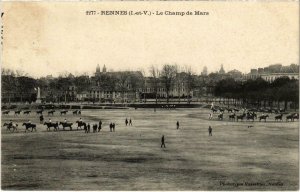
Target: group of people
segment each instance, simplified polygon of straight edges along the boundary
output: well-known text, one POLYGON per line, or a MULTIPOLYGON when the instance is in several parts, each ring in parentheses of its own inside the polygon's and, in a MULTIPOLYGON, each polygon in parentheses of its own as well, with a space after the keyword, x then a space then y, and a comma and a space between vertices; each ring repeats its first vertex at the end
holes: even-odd
POLYGON ((129 126, 132 126, 132 121, 130 117, 129 122, 127 118, 126 117, 125 122, 126 127, 129 123, 129 126))
MULTIPOLYGON (((161 140, 161 148, 164 148, 162 147, 166 148, 165 141, 165 137, 166 136, 162 135, 161 140)), ((209 135, 210 136, 212 136, 212 128, 210 125, 208 129, 209 135)), ((180 123, 179 125, 179 121, 177 121, 176 124, 177 129, 179 129, 180 123)))

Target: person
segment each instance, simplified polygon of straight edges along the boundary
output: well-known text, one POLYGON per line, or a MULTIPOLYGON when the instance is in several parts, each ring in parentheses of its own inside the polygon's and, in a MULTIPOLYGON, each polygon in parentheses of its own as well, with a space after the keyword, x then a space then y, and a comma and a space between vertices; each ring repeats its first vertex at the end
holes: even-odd
POLYGON ((49 119, 49 123, 51 123, 52 122, 50 118, 49 119))
POLYGON ((109 124, 110 132, 112 132, 112 123, 109 124))
POLYGON ((210 125, 208 129, 209 133, 209 136, 212 136, 212 129, 210 125))
POLYGON ((102 121, 100 120, 99 122, 98 131, 99 133, 102 127, 102 121))
POLYGON ((13 124, 12 120, 10 120, 9 125, 10 126, 14 125, 13 124))
POLYGON ((32 121, 28 120, 28 124, 31 124, 31 122, 32 121))
POLYGON ((88 122, 87 129, 87 133, 91 132, 90 131, 90 124, 88 122))
POLYGON ((130 125, 132 126, 132 121, 130 117, 129 124, 130 125))
POLYGON ((164 134, 161 139, 161 149, 164 145, 164 149, 165 147, 166 149, 165 142, 164 134))
POLYGON ((115 123, 112 123, 112 127, 114 133, 115 131, 115 123))
POLYGON ((43 115, 41 115, 40 118, 40 123, 43 123, 44 119, 43 115))
POLYGON ((79 122, 82 123, 82 118, 80 118, 79 122))
POLYGON ((179 121, 177 121, 176 126, 177 124, 177 129, 179 129, 179 121))
POLYGON ((64 120, 65 123, 67 123, 66 117, 64 120))
POLYGON ((125 121, 126 127, 128 124, 128 119, 126 117, 125 121))
POLYGON ((210 113, 209 115, 209 119, 212 119, 212 114, 210 113))

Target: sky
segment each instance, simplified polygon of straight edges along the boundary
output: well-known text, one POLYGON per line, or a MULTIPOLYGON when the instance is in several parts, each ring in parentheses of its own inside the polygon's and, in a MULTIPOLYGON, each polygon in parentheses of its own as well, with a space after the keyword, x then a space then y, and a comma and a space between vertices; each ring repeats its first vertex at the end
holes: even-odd
POLYGON ((220 69, 222 63, 226 71, 236 69, 244 73, 249 73, 251 68, 265 67, 269 65, 279 63, 284 65, 299 64, 299 2, 219 2, 194 2, 29 2, 2 2, 2 8, 4 15, 2 19, 3 28, 2 67, 22 71, 31 76, 38 77, 49 75, 57 76, 62 73, 80 74, 85 72, 90 74, 94 73, 97 65, 103 66, 105 64, 108 70, 143 70, 148 73, 150 66, 160 67, 165 64, 177 64, 181 66, 190 66, 196 74, 200 74, 204 66, 208 67, 208 72, 214 72, 220 69), (183 16, 173 15, 138 15, 132 16, 86 15, 87 10, 103 11, 112 10, 164 12, 169 11, 177 12, 198 11, 210 12, 208 16, 187 15, 183 16))

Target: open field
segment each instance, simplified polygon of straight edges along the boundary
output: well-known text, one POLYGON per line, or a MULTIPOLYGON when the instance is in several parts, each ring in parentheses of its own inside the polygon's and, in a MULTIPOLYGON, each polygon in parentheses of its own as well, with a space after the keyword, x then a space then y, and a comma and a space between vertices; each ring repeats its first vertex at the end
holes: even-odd
MULTIPOLYGON (((209 109, 193 109, 159 110, 155 112, 151 109, 125 110, 83 110, 81 116, 84 122, 96 123, 101 119, 103 123, 103 127, 100 133, 91 133, 85 134, 83 130, 73 131, 46 132, 46 126, 39 124, 38 115, 2 116, 2 124, 11 119, 19 124, 18 133, 13 133, 8 131, 2 126, 2 171, 2 189, 17 190, 295 190, 299 189, 298 182, 298 145, 299 141, 298 122, 281 122, 275 123, 273 115, 270 122, 235 122, 212 120, 208 120, 209 109), (38 125, 37 132, 25 132, 21 124, 29 119, 38 125), (109 122, 116 122, 116 132, 109 132, 109 122), (133 126, 124 126, 125 117, 133 119, 133 126), (166 148, 160 148, 161 135, 165 135, 166 143, 166 148), (213 129, 213 136, 209 138, 207 129, 210 124, 213 129), (180 121, 180 129, 176 130, 176 120, 180 121), (254 127, 248 128, 248 124, 254 127)), ((68 121, 74 122, 80 118, 69 114, 62 116, 57 114, 51 117, 52 121, 62 121, 66 117, 68 121)), ((50 118, 45 114, 45 121, 50 118)))

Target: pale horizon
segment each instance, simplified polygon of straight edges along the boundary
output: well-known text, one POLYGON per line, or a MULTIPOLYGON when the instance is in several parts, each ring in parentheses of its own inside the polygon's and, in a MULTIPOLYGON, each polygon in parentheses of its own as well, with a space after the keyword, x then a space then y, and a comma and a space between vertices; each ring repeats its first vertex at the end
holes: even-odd
POLYGON ((261 68, 276 64, 281 64, 285 66, 292 64, 299 64, 299 20, 298 16, 299 6, 297 2, 231 2, 227 4, 223 2, 176 2, 171 3, 165 2, 127 2, 123 4, 115 4, 110 2, 84 3, 77 3, 71 6, 66 2, 35 2, 29 3, 13 2, 2 2, 2 9, 4 13, 3 19, 4 35, 2 57, 2 67, 14 70, 20 70, 32 77, 44 77, 48 75, 58 76, 59 74, 67 72, 75 75, 84 73, 93 74, 99 64, 102 71, 104 63, 108 70, 120 71, 129 70, 135 71, 143 69, 147 75, 151 65, 159 67, 165 64, 176 64, 180 66, 191 66, 195 74, 201 74, 203 67, 207 67, 209 73, 218 71, 222 63, 226 72, 236 69, 245 74, 249 73, 251 68, 261 68), (176 11, 200 10, 209 12, 209 16, 85 16, 85 11, 91 8, 99 10, 161 10, 161 4, 168 4, 169 10, 176 11))

